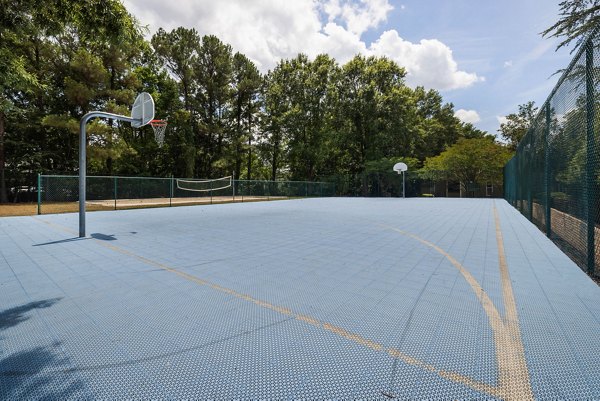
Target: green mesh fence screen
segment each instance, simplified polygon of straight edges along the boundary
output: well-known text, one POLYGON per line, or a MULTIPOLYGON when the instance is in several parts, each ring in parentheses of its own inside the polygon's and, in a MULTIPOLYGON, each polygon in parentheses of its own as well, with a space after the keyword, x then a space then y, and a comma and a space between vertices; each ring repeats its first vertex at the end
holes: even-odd
MULTIPOLYGON (((415 170, 406 172, 405 184, 406 197, 495 197, 499 198, 503 196, 502 191, 502 184, 498 185, 491 183, 469 183, 462 190, 459 182, 440 178, 436 179, 425 178, 415 170)), ((324 177, 324 179, 335 183, 337 193, 343 196, 374 197, 402 197, 402 176, 390 169, 386 172, 367 172, 355 175, 335 175, 324 177)), ((443 178, 443 171, 436 175, 443 178)))
MULTIPOLYGON (((222 179, 209 180, 139 177, 87 176, 86 206, 87 210, 106 210, 113 209, 232 202, 244 202, 304 197, 324 197, 335 196, 336 192, 335 184, 326 182, 270 181, 222 179)), ((40 175, 38 179, 38 214, 78 210, 78 176, 40 175)))
POLYGON ((599 100, 597 94, 600 82, 600 36, 597 29, 582 47, 562 76, 543 106, 529 130, 519 144, 515 155, 504 168, 504 197, 515 207, 542 230, 580 266, 591 274, 600 274, 600 239, 598 190, 599 168, 599 149, 597 144, 600 121, 599 100))

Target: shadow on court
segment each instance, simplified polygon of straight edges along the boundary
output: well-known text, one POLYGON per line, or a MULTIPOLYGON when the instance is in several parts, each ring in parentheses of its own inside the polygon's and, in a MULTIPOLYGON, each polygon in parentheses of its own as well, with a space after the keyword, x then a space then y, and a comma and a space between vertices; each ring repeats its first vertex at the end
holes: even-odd
MULTIPOLYGON (((88 237, 73 237, 65 239, 36 244, 33 245, 34 247, 41 246, 60 244, 65 243, 74 242, 91 238, 102 241, 113 241, 117 240, 116 235, 112 234, 109 235, 101 233, 93 233, 88 237)), ((137 232, 130 232, 130 234, 137 234, 137 232)))
MULTIPOLYGON (((29 319, 27 313, 35 309, 48 308, 63 298, 54 298, 45 300, 32 302, 16 307, 4 310, 0 312, 0 331, 13 327, 29 319)), ((0 366, 4 366, 1 362, 0 366)))
POLYGON ((67 358, 61 356, 61 342, 56 342, 46 347, 40 346, 11 354, 0 359, 0 399, 68 399, 85 397, 83 382, 75 375, 55 368, 63 366, 67 368, 70 364, 67 358))
POLYGON ((83 240, 84 240, 87 238, 74 237, 70 238, 59 240, 48 242, 31 245, 35 247, 40 246, 51 245, 65 243, 83 240))
POLYGON ((112 241, 117 240, 117 239, 114 234, 108 235, 100 233, 92 233, 90 236, 95 239, 105 241, 112 241))

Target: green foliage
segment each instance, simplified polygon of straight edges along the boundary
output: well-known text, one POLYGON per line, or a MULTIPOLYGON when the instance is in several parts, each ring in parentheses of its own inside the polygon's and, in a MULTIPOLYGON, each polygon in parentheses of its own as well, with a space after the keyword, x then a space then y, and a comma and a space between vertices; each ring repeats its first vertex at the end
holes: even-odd
POLYGON ((109 120, 95 121, 88 126, 89 174, 105 174, 204 177, 229 175, 249 179, 335 180, 342 182, 349 193, 371 193, 373 184, 363 179, 367 174, 377 178, 379 193, 396 194, 399 185, 391 169, 398 160, 407 163, 412 173, 418 171, 424 162, 449 149, 462 138, 481 139, 487 134, 454 118, 454 105, 444 102, 438 91, 407 87, 404 81, 406 71, 388 58, 357 56, 342 66, 326 54, 312 59, 302 54, 279 62, 273 70, 262 76, 254 62, 213 35, 201 36, 194 30, 180 27, 168 32, 161 28, 146 42, 136 20, 128 14, 120 1, 81 0, 44 3, 39 0, 0 0, 0 47, 0 120, 6 122, 6 164, 11 182, 23 182, 40 170, 46 173, 76 172, 79 121, 86 112, 97 109, 126 115, 137 93, 143 91, 151 92, 156 104, 157 118, 169 120, 164 147, 158 148, 150 126, 135 130, 128 125, 109 120), (380 177, 394 177, 393 189, 380 177))
POLYGON ((387 172, 385 173, 393 172, 393 166, 397 163, 402 162, 406 164, 409 171, 415 171, 421 167, 422 162, 415 158, 411 157, 393 157, 389 158, 383 158, 378 160, 368 161, 365 166, 365 173, 382 172, 387 172))
MULTIPOLYGON (((73 0, 53 1, 29 0, 0 0, 0 202, 6 202, 6 181, 22 184, 31 184, 35 171, 62 172, 72 171, 77 163, 76 136, 72 133, 73 123, 90 107, 109 107, 112 101, 129 103, 131 95, 138 91, 128 88, 129 96, 119 91, 126 80, 119 82, 120 77, 128 77, 129 64, 143 47, 144 41, 137 22, 127 12, 120 0, 73 0), (127 54, 127 63, 114 63, 120 54, 127 54)), ((128 80, 133 87, 135 80, 128 80)), ((110 135, 103 129, 103 136, 110 135)))
POLYGON ((496 185, 502 184, 502 169, 506 163, 512 156, 513 152, 506 147, 494 142, 492 138, 483 138, 467 139, 463 138, 436 157, 426 158, 422 174, 429 178, 436 179, 446 178, 459 181, 466 191, 470 183, 483 184, 490 183, 496 185))
POLYGON ((530 102, 518 106, 518 113, 512 113, 505 117, 508 120, 500 125, 499 131, 503 139, 507 141, 510 148, 516 150, 517 146, 532 125, 538 111, 538 109, 531 100, 530 102))
POLYGON ((557 50, 575 40, 576 44, 575 48, 579 47, 587 35, 597 28, 600 23, 600 0, 565 0, 559 3, 560 11, 560 17, 557 22, 542 32, 542 36, 564 38, 557 47, 557 50))

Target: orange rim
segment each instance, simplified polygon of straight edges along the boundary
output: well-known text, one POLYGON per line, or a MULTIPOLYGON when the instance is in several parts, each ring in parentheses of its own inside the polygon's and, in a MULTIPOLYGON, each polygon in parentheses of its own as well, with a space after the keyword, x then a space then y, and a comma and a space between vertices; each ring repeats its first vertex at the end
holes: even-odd
POLYGON ((167 125, 167 121, 163 120, 151 120, 150 123, 151 126, 156 127, 166 126, 167 125))

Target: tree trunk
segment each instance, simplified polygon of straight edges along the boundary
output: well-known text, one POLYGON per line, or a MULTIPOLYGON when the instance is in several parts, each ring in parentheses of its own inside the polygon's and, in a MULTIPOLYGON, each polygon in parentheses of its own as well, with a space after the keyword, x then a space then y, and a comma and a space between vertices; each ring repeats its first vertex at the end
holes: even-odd
POLYGON ((4 147, 5 125, 5 115, 3 111, 0 111, 0 203, 8 203, 7 191, 6 191, 5 168, 5 154, 4 147))

